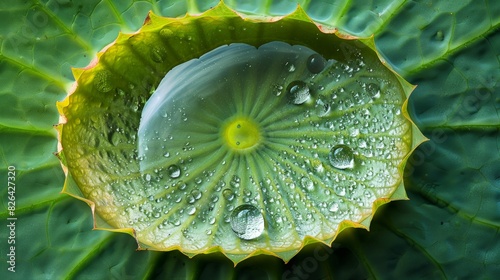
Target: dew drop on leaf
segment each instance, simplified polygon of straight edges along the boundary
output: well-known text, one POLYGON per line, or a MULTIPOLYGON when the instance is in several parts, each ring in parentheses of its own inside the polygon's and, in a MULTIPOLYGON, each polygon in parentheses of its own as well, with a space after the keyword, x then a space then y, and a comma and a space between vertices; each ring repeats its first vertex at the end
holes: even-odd
POLYGON ((223 189, 223 195, 226 200, 231 201, 234 199, 234 195, 233 191, 229 189, 225 189, 224 191, 223 189))
POLYGON ((174 35, 174 30, 173 32, 170 28, 166 27, 162 29, 161 29, 159 33, 160 35, 161 36, 165 38, 163 39, 168 39, 172 36, 174 35))
POLYGON ((302 104, 306 102, 310 99, 311 95, 310 94, 310 90, 308 86, 305 82, 296 80, 290 83, 288 86, 287 92, 288 92, 290 99, 292 103, 298 105, 302 104))
POLYGON ((321 72, 325 67, 326 62, 324 58, 320 55, 316 53, 317 54, 313 54, 310 56, 309 57, 307 61, 307 67, 310 72, 314 74, 317 74, 321 72))
POLYGON ((289 73, 293 73, 296 69, 295 65, 293 63, 287 62, 285 64, 286 69, 289 73))
POLYGON ((181 169, 176 165, 170 165, 168 168, 168 175, 172 178, 174 179, 180 177, 181 173, 181 169))
POLYGON ((320 117, 324 117, 328 115, 330 113, 331 109, 331 105, 328 103, 327 103, 320 99, 319 98, 316 102, 316 111, 318 116, 320 117))
POLYGON ((381 94, 380 92, 380 88, 377 84, 373 83, 368 83, 366 86, 366 91, 370 94, 373 99, 375 99, 379 98, 381 94))
POLYGON ((111 73, 110 72, 106 70, 102 70, 102 71, 97 72, 94 78, 94 85, 96 86, 97 90, 103 93, 105 93, 111 91, 113 87, 112 86, 110 82, 111 77, 111 73))
POLYGON ((244 204, 235 208, 231 214, 230 222, 232 230, 234 231, 239 238, 246 240, 250 240, 258 238, 263 232, 264 228, 264 219, 261 213, 255 206, 248 204, 244 204))
POLYGON ((187 208, 187 214, 190 215, 194 215, 196 212, 196 207, 191 205, 190 204, 187 208))
POLYGON ((336 145, 330 150, 329 157, 330 164, 334 167, 340 169, 350 169, 354 167, 354 155, 352 151, 348 146, 344 145, 336 145))
POLYGON ((313 191, 314 189, 314 184, 309 178, 305 177, 301 178, 301 183, 302 187, 308 191, 313 191))
POLYGON ((163 48, 157 47, 153 47, 150 52, 151 58, 153 61, 159 63, 163 63, 165 59, 166 55, 166 50, 163 48))
POLYGON ((445 36, 444 37, 444 32, 440 30, 436 32, 434 36, 434 39, 437 41, 443 41, 445 36))
POLYGON ((279 85, 274 85, 273 88, 273 92, 276 96, 280 96, 281 95, 283 90, 283 86, 279 85))
POLYGON ((331 203, 330 204, 328 210, 331 212, 337 212, 339 208, 339 207, 338 203, 334 202, 333 202, 331 203))
POLYGON ((83 74, 77 89, 71 99, 74 106, 62 105, 61 111, 68 112, 68 122, 65 126, 64 158, 72 162, 71 173, 83 183, 80 187, 84 197, 94 202, 97 210, 110 224, 133 228, 138 243, 149 249, 165 251, 174 248, 192 254, 220 251, 236 262, 259 253, 274 253, 287 260, 311 240, 330 241, 336 237, 344 220, 358 223, 373 214, 372 205, 378 198, 390 198, 401 177, 397 167, 412 148, 411 124, 405 117, 404 105, 411 86, 399 84, 397 77, 381 64, 372 46, 364 48, 364 41, 345 40, 325 34, 303 33, 286 37, 284 41, 266 42, 273 37, 251 39, 259 29, 270 35, 276 25, 294 27, 297 19, 285 19, 279 23, 265 24, 243 21, 219 9, 204 19, 192 17, 165 21, 152 16, 147 26, 136 35, 124 36, 108 49, 98 64, 83 74), (73 134, 80 141, 88 141, 97 152, 92 163, 81 159, 95 150, 86 150, 87 143, 72 142, 73 134), (217 38, 206 38, 192 28, 201 27, 211 29, 217 38), (219 13, 232 20, 213 26, 219 13), (104 115, 88 114, 87 107, 93 104, 104 115), (224 43, 247 41, 247 37, 254 45, 238 43, 219 46, 224 43), (143 71, 136 71, 138 59, 144 61, 143 71), (290 43, 309 36, 304 45, 290 43), (103 140, 115 145, 112 149, 100 144, 103 140), (87 126, 99 133, 89 135, 87 126), (318 46, 316 51, 306 46, 318 46), (144 42, 136 45, 138 37, 144 42))
POLYGON ((202 194, 198 189, 195 189, 191 191, 191 195, 193 196, 195 200, 197 200, 201 198, 202 194))

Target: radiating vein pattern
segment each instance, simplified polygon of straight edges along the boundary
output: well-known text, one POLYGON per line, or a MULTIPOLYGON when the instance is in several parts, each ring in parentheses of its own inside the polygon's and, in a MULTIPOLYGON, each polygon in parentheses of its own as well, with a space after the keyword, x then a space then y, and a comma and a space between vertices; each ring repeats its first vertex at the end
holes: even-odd
POLYGON ((397 169, 412 146, 407 136, 411 126, 400 111, 406 97, 400 85, 377 60, 354 52, 349 60, 340 61, 325 57, 307 47, 272 41, 257 48, 246 44, 225 45, 176 67, 167 74, 143 108, 137 138, 137 147, 140 175, 144 189, 140 191, 118 191, 122 217, 116 219, 118 226, 135 228, 139 241, 151 247, 168 249, 182 247, 184 252, 196 252, 218 246, 230 254, 244 254, 263 249, 273 251, 300 247, 306 235, 323 240, 333 237, 344 220, 359 222, 372 214, 374 201, 378 198, 388 198, 402 180, 397 169))

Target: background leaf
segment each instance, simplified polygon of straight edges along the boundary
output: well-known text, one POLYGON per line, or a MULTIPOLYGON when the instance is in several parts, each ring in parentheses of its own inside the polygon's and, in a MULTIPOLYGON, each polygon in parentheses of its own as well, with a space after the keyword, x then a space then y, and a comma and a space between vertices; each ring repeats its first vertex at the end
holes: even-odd
MULTIPOLYGON (((407 165, 406 182, 410 201, 393 202, 381 208, 372 222, 371 231, 346 230, 333 245, 333 249, 318 245, 308 246, 286 265, 275 257, 261 256, 244 261, 234 269, 230 261, 218 254, 203 255, 190 259, 178 252, 135 252, 135 241, 128 235, 94 231, 88 205, 60 193, 65 178, 55 155, 57 140, 53 126, 58 120, 55 102, 63 99, 73 80, 70 67, 82 67, 88 64, 97 51, 115 39, 119 31, 131 32, 139 28, 149 10, 168 16, 181 16, 187 11, 197 13, 215 5, 217 1, 186 0, 160 1, 7 0, 0 3, 0 179, 2 185, 7 186, 7 169, 10 164, 16 166, 16 273, 9 272, 5 262, 0 271, 1 279, 22 279, 99 278, 122 279, 159 278, 177 279, 218 278, 257 279, 384 278, 493 278, 500 274, 500 89, 498 83, 500 79, 500 1, 350 1, 320 0, 298 1, 314 19, 364 37, 375 33, 376 44, 388 61, 407 79, 418 86, 410 100, 411 113, 417 124, 431 140, 417 149, 407 165)), ((296 1, 233 1, 226 3, 244 13, 283 15, 295 10, 296 1)), ((7 192, 2 190, 0 214, 3 225, 7 224, 7 192)), ((4 260, 9 252, 6 236, 6 226, 2 226, 0 254, 4 260)))

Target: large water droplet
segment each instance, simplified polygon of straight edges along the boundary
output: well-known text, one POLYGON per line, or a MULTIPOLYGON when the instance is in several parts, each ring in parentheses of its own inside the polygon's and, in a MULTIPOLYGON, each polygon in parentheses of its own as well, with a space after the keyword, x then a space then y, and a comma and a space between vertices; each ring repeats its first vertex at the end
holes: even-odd
POLYGON ((97 72, 94 78, 94 84, 96 87, 98 91, 105 93, 111 91, 113 87, 110 81, 111 77, 111 73, 110 72, 106 70, 102 70, 102 71, 97 72))
POLYGON ((260 211, 255 206, 247 204, 239 206, 233 210, 230 220, 231 227, 238 237, 245 240, 251 240, 259 237, 263 233, 264 227, 264 219, 260 211))
POLYGON ((174 179, 180 177, 181 173, 181 169, 176 165, 170 165, 168 168, 168 173, 170 177, 174 179))
POLYGON ((337 145, 330 150, 329 156, 329 160, 332 166, 339 169, 344 169, 353 168, 354 166, 354 155, 352 151, 348 146, 344 145, 337 145))
POLYGON ((309 100, 311 96, 309 88, 305 82, 296 80, 290 83, 287 89, 288 94, 289 92, 289 97, 292 103, 295 104, 299 105, 304 103, 309 100))
POLYGON ((310 72, 314 74, 317 74, 321 72, 325 67, 326 62, 324 58, 321 55, 317 54, 313 54, 308 58, 307 63, 307 67, 310 72))

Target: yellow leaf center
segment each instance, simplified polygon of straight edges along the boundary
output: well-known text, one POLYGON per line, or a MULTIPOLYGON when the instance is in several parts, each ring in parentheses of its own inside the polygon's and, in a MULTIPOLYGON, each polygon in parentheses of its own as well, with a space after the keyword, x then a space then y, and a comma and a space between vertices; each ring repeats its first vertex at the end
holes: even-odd
POLYGON ((255 122, 250 119, 245 117, 239 116, 227 122, 223 127, 222 133, 226 144, 233 149, 237 151, 241 151, 249 149, 256 146, 260 143, 261 139, 261 134, 258 126, 255 122))

